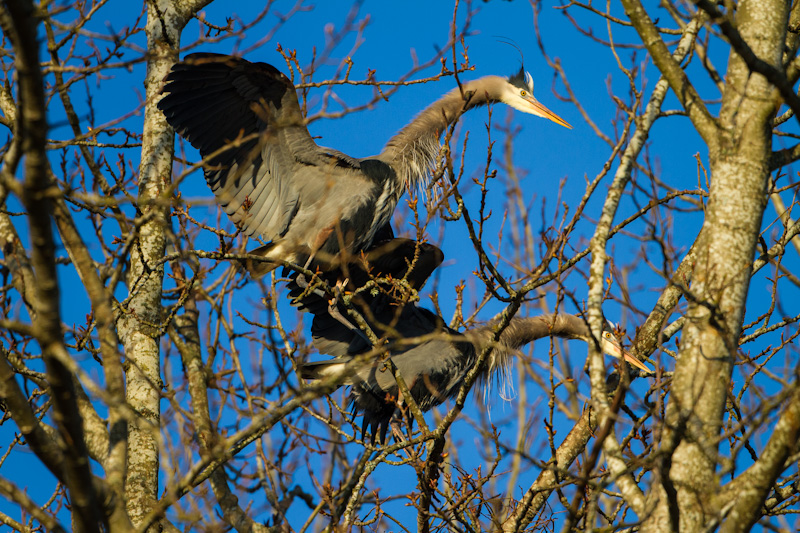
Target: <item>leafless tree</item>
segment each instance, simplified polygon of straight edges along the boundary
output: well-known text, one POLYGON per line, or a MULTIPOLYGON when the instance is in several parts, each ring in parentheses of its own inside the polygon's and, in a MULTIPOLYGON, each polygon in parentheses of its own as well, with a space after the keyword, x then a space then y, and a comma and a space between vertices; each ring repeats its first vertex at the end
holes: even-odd
POLYGON ((305 384, 297 376, 298 365, 314 357, 302 315, 288 304, 281 276, 252 281, 235 266, 250 244, 214 205, 199 175, 202 161, 176 138, 157 108, 163 78, 180 55, 199 49, 250 54, 259 46, 279 50, 313 128, 381 106, 400 93, 434 85, 440 94, 471 74, 473 29, 506 3, 454 2, 436 50, 391 79, 356 55, 370 18, 359 1, 327 26, 307 29, 324 36, 324 47, 304 52, 275 44, 274 34, 314 6, 300 1, 270 1, 247 19, 206 13, 207 0, 150 0, 120 29, 106 23, 108 10, 123 8, 108 0, 62 4, 4 0, 0 12, 3 41, 0 123, 8 132, 0 172, 0 397, 4 412, 0 434, 0 521, 15 531, 230 530, 693 531, 797 530, 800 495, 800 356, 797 349, 800 287, 800 224, 793 215, 798 183, 791 166, 799 157, 800 2, 780 0, 662 2, 658 8, 633 0, 603 4, 570 0, 558 6, 523 5, 549 70, 537 73, 537 96, 580 113, 576 144, 598 152, 593 166, 567 176, 547 194, 531 195, 530 182, 544 173, 519 165, 521 151, 530 149, 511 114, 493 106, 443 132, 441 156, 429 188, 404 200, 394 219, 399 234, 436 243, 459 262, 442 267, 419 296, 395 279, 396 293, 434 310, 453 328, 465 332, 494 317, 498 336, 514 316, 582 312, 598 337, 605 317, 620 320, 633 352, 657 370, 650 376, 610 366, 592 342, 586 364, 561 342, 542 342, 517 354, 513 373, 482 391, 473 386, 490 354, 484 350, 456 398, 406 423, 385 444, 364 440, 335 378, 305 384), (137 106, 110 111, 96 103, 111 90, 134 92, 145 81, 137 106), (604 99, 582 73, 601 57, 610 58, 604 99), (578 56, 552 54, 569 42, 582 47, 578 56), (544 18, 566 28, 557 34, 539 30, 544 18), (515 388, 509 402, 494 398, 515 388))

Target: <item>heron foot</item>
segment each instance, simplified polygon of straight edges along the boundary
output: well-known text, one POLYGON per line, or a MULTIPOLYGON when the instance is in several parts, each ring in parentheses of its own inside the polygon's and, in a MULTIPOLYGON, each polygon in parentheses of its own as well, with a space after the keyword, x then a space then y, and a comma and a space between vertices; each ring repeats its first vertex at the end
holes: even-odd
POLYGON ((295 278, 295 282, 299 288, 304 290, 308 288, 309 287, 309 283, 303 273, 298 273, 295 278))

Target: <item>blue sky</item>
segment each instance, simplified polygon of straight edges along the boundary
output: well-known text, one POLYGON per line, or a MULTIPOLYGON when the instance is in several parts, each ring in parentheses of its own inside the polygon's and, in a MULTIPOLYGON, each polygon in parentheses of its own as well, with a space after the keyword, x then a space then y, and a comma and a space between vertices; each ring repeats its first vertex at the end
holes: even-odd
MULTIPOLYGON (((599 173, 610 152, 608 145, 596 136, 574 105, 557 98, 566 93, 541 55, 533 29, 533 7, 520 0, 471 4, 475 11, 466 43, 474 71, 461 75, 465 80, 489 74, 509 75, 519 70, 520 54, 501 40, 512 40, 523 53, 525 65, 536 80, 536 98, 575 127, 570 130, 540 118, 514 113, 502 106, 493 106, 491 138, 496 141, 494 166, 501 181, 505 172, 501 164, 504 137, 497 127, 509 119, 513 128, 520 128, 513 141, 513 165, 523 177, 522 194, 531 214, 529 224, 535 237, 568 205, 571 213, 589 181, 599 173), (566 183, 558 204, 558 188, 563 179, 566 183)), ((449 2, 393 2, 366 0, 355 20, 365 22, 360 41, 350 34, 317 69, 313 81, 322 81, 336 71, 347 56, 353 60, 351 79, 362 79, 373 69, 378 80, 395 80, 412 66, 414 55, 425 61, 446 45, 454 12, 449 2)), ((560 61, 575 94, 590 117, 609 137, 614 135, 617 107, 609 92, 626 99, 629 86, 610 51, 577 32, 560 10, 542 3, 539 23, 546 52, 560 61)), ((407 86, 371 109, 333 120, 317 120, 308 127, 318 142, 359 158, 379 152, 387 139, 429 103, 456 85, 448 76, 438 82, 407 86)), ((295 14, 264 46, 249 50, 276 22, 278 12, 287 13, 296 3, 276 2, 270 15, 247 32, 243 41, 223 40, 191 49, 227 53, 245 49, 247 60, 268 62, 285 71, 285 63, 275 47, 296 50, 301 65, 308 67, 315 51, 325 48, 327 31, 340 28, 349 13, 342 2, 321 2, 295 14)), ((660 179, 679 189, 697 188, 700 171, 696 154, 707 168, 707 150, 684 117, 672 117, 659 121, 651 133, 652 159, 660 179)), ((478 262, 462 222, 433 222, 428 233, 435 243, 443 233, 441 244, 447 258, 438 275, 439 302, 446 319, 452 317, 456 284, 465 282, 464 310, 468 313, 483 295, 483 286, 473 274, 478 262)), ((658 251, 651 243, 643 251, 637 241, 645 226, 634 224, 629 235, 616 236, 608 248, 617 265, 636 263, 626 281, 636 307, 649 310, 665 283, 643 261, 647 257, 660 267, 658 251)), ((74 101, 85 103, 84 90, 91 90, 98 125, 138 108, 143 94, 143 67, 140 63, 129 72, 121 69, 87 87, 75 86, 74 101)), ((469 141, 464 165, 465 179, 482 176, 486 160, 488 109, 470 111, 458 129, 458 152, 468 131, 469 141)), ((133 24, 140 11, 140 5, 113 1, 99 11, 89 29, 104 33, 133 24)), ((477 452, 484 445, 466 423, 456 423, 451 434, 464 468, 486 467, 486 460, 477 452)), ((87 311, 74 303, 85 299, 73 271, 65 266, 60 272, 64 296, 64 321, 81 323, 87 311)), ((486 246, 497 247, 500 233, 509 231, 503 216, 508 199, 499 184, 487 195, 493 217, 487 228, 486 246)), ((236 15, 247 22, 264 2, 216 2, 204 11, 207 21, 224 26, 232 6, 236 15)), ((681 213, 671 224, 670 235, 679 251, 688 249, 702 222, 700 213, 681 213)), ((618 51, 625 65, 646 69, 635 81, 649 93, 658 75, 641 50, 623 48, 618 51)), ((388 467, 371 483, 387 483, 401 492, 413 490, 416 478, 411 467, 388 467)), ((577 251, 588 244, 610 174, 588 205, 578 231, 585 241, 571 243, 577 251)), ((510 441, 514 435, 515 403, 493 399, 489 413, 510 441)), ((184 198, 211 200, 211 194, 199 173, 180 185, 184 198)), ((604 309, 609 319, 622 322, 630 335, 642 320, 612 302, 604 309)), ((336 87, 334 94, 354 106, 369 100, 372 88, 336 87)), ((580 382, 580 394, 588 394, 582 370, 585 347, 576 344, 570 347, 573 377, 580 382)), ((750 296, 752 309, 762 309, 770 287, 765 273, 753 283, 750 296)), ((51 107, 51 138, 69 137, 57 101, 51 107)), ((564 282, 579 302, 585 298, 586 284, 581 275, 569 275, 564 282)), ((579 22, 592 25, 598 38, 607 39, 606 24, 597 17, 584 15, 579 22)), ((194 20, 184 32, 183 46, 193 42, 205 30, 194 20)), ((295 528, 301 526, 308 511, 296 503, 289 512, 295 528)), ((318 112, 324 89, 311 89, 308 94, 311 114, 318 112)), ((466 188, 468 205, 475 217, 480 199, 475 186, 466 188)), ((532 452, 547 456, 546 440, 534 434, 530 438, 532 452)), ((492 302, 478 316, 485 321, 504 308, 500 302, 492 302)), ((726 50, 710 50, 719 70, 725 72, 726 50)), ((627 217, 639 208, 628 198, 616 220, 627 217)), ((706 91, 711 85, 695 65, 688 69, 706 91)), ((529 380, 516 383, 515 388, 529 387, 529 398, 543 392, 529 380)), ((214 250, 216 241, 208 235, 194 243, 196 247, 214 250)), ((786 286, 784 300, 793 303, 800 295, 797 287, 786 286)), ((507 235, 499 249, 504 257, 514 257, 507 235)), ((541 342, 533 356, 547 360, 548 343, 541 342)), ((528 486, 537 473, 529 470, 518 482, 520 487, 528 486)), ((468 415, 480 418, 485 407, 469 404, 468 415)), ((259 294, 241 294, 242 306, 259 300, 259 294)), ((125 123, 140 132, 141 116, 132 116, 125 123)), ((414 516, 402 503, 393 504, 400 516, 414 516)), ((631 38, 630 29, 615 33, 616 42, 631 38)), ((559 414, 559 436, 565 435, 569 425, 559 414)), ((543 405, 533 407, 532 420, 544 417, 543 405)), ((798 270, 797 256, 791 251, 786 264, 798 270)), ((198 210, 214 222, 216 207, 198 210)), ((677 101, 670 95, 663 109, 678 109, 677 101)), ((412 230, 407 223, 396 228, 398 234, 410 235, 412 230)), ((253 318, 267 322, 266 311, 257 309, 253 318)), ((765 226, 776 216, 770 207, 765 214, 765 226)), ((533 303, 522 312, 532 314, 542 311, 533 303)), ((457 18, 463 21, 468 4, 462 3, 457 18)), ((48 496, 32 485, 31 493, 42 499, 48 496)), ((639 173, 637 180, 646 189, 649 181, 639 173)), ((416 77, 435 75, 438 65, 416 77)), ((171 371, 180 373, 180 365, 173 361, 171 371)), ((141 32, 133 38, 142 45, 144 36, 141 32)), ((126 58, 133 59, 136 51, 126 51, 126 58)), ((575 305, 566 304, 566 311, 575 312, 575 305)), ((555 299, 546 299, 552 309, 555 299)), ((664 357, 667 369, 673 363, 664 357)))

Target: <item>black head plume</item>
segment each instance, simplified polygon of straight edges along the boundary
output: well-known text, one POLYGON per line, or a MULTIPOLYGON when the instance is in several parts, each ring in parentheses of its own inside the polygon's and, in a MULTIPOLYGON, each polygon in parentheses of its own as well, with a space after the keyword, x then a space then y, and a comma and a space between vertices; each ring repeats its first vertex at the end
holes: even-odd
POLYGON ((524 64, 517 73, 513 75, 508 78, 509 83, 517 87, 526 91, 532 95, 534 90, 534 84, 532 76, 524 70, 524 64))
POLYGON ((525 71, 524 64, 524 58, 521 48, 512 40, 505 37, 499 36, 497 41, 515 48, 520 56, 520 68, 518 72, 508 77, 508 81, 513 85, 528 92, 532 95, 534 86, 532 77, 529 73, 525 71))

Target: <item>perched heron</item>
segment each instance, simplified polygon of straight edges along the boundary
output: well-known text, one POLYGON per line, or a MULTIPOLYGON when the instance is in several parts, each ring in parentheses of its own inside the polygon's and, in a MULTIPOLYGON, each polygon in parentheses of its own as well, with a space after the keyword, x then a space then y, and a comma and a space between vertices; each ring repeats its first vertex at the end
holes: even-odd
POLYGON ((225 55, 194 53, 175 65, 167 76, 163 99, 157 104, 176 131, 198 149, 204 160, 205 178, 225 211, 245 234, 266 240, 268 244, 251 252, 269 260, 249 267, 254 276, 266 273, 283 261, 301 265, 314 257, 334 268, 342 251, 355 255, 372 243, 378 230, 388 223, 404 189, 424 186, 439 154, 441 134, 467 110, 493 102, 501 102, 523 112, 543 117, 568 128, 572 126, 534 99, 532 77, 523 69, 509 78, 489 76, 465 83, 431 104, 389 140, 378 156, 359 159, 316 144, 309 133, 292 82, 274 66, 225 55))
MULTIPOLYGON (((396 304, 386 292, 365 292, 361 300, 353 307, 368 306, 362 314, 377 336, 388 339, 391 360, 406 383, 413 398, 422 410, 427 410, 455 396, 484 349, 493 346, 479 379, 486 383, 494 376, 507 370, 512 355, 526 344, 548 336, 591 341, 590 330, 584 318, 568 314, 546 315, 528 318, 514 317, 494 344, 495 322, 461 333, 449 328, 438 315, 411 302, 396 304)), ((342 385, 351 385, 350 399, 355 414, 363 414, 362 434, 371 433, 373 440, 378 434, 383 441, 389 424, 397 409, 400 398, 396 380, 374 347, 361 332, 343 322, 330 311, 329 305, 320 303, 326 297, 320 292, 301 288, 290 283, 290 291, 314 316, 311 329, 314 347, 321 353, 331 355, 336 359, 304 364, 299 371, 303 379, 318 379, 341 374, 348 376, 342 385), (356 357, 371 352, 376 355, 362 362, 349 365, 356 357)), ((603 353, 619 358, 646 372, 653 372, 621 346, 611 330, 607 329, 598 341, 603 353)), ((410 252, 407 244, 398 254, 410 252)), ((432 257, 436 254, 429 248, 425 253, 432 257)))

